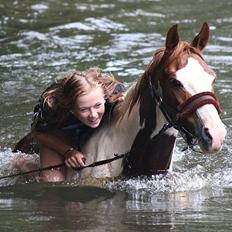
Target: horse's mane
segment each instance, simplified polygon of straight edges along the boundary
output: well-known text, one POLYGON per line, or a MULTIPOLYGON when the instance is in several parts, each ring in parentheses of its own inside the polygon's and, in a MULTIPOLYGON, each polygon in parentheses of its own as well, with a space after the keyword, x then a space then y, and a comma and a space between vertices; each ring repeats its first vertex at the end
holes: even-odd
POLYGON ((208 67, 203 58, 200 50, 194 47, 189 43, 185 41, 180 41, 174 50, 168 51, 164 47, 159 49, 155 52, 151 61, 147 66, 144 72, 134 84, 128 89, 127 94, 125 99, 123 103, 118 104, 117 109, 114 114, 114 119, 119 122, 125 115, 129 116, 133 108, 141 99, 145 91, 148 91, 148 76, 152 77, 153 81, 152 81, 154 85, 157 78, 158 72, 161 67, 165 67, 165 72, 170 75, 174 76, 177 70, 185 66, 187 62, 187 58, 191 56, 197 59, 201 63, 203 67, 207 72, 215 75, 212 70, 208 67))
POLYGON ((154 55, 152 60, 145 70, 143 74, 139 77, 137 81, 132 84, 127 91, 126 97, 124 101, 118 104, 115 110, 114 111, 114 122, 117 122, 121 120, 125 115, 129 116, 132 110, 135 105, 139 100, 141 96, 141 95, 146 87, 146 77, 150 70, 154 70, 157 65, 159 64, 162 57, 165 49, 164 48, 160 48, 160 49, 156 51, 154 55))

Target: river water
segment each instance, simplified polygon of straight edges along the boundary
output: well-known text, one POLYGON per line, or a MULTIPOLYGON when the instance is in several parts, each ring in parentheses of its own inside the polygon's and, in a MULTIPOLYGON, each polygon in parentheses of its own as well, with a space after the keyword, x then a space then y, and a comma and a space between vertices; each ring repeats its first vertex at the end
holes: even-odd
POLYGON ((221 117, 227 128, 228 134, 222 151, 216 155, 203 155, 189 151, 182 152, 183 142, 179 137, 174 157, 173 173, 163 177, 155 177, 151 179, 142 178, 110 181, 103 185, 87 184, 81 187, 78 183, 44 184, 33 183, 15 184, 14 179, 0 181, 0 231, 148 231, 201 231, 232 231, 232 135, 231 131, 232 117, 231 105, 232 99, 232 18, 231 14, 232 2, 227 0, 184 0, 88 0, 84 1, 66 0, 61 1, 53 0, 14 0, 0 0, 0 165, 0 175, 6 175, 14 155, 11 150, 16 142, 29 131, 33 106, 41 93, 54 79, 59 73, 71 69, 83 69, 94 66, 101 67, 104 71, 113 73, 119 80, 129 85, 142 73, 156 49, 163 46, 166 33, 170 26, 177 23, 183 39, 191 41, 205 20, 209 23, 211 30, 211 39, 204 53, 206 61, 217 73, 216 89, 223 109, 221 117))

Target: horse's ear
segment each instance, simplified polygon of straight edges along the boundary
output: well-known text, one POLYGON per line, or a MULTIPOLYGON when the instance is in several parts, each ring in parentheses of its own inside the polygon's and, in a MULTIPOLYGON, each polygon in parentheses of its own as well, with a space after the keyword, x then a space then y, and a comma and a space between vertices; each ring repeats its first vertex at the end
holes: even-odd
POLYGON ((191 44, 194 47, 200 49, 198 50, 203 50, 207 44, 209 39, 210 33, 210 31, 208 23, 204 22, 204 24, 203 24, 200 32, 199 33, 194 39, 191 44))
POLYGON ((170 50, 169 51, 175 48, 179 42, 180 38, 179 39, 178 26, 177 24, 175 25, 173 25, 169 30, 166 37, 166 50, 170 50))

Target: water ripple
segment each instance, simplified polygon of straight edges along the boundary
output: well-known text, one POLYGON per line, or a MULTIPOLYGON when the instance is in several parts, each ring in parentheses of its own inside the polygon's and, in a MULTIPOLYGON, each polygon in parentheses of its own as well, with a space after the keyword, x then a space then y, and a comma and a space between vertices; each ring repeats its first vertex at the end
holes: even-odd
POLYGON ((108 32, 118 30, 123 30, 123 31, 127 30, 126 26, 123 24, 117 23, 112 21, 112 20, 105 18, 107 17, 99 18, 95 18, 89 17, 84 20, 84 22, 74 22, 62 25, 57 26, 49 29, 51 30, 49 31, 58 31, 66 29, 74 29, 81 30, 89 32, 90 31, 97 31, 108 32))

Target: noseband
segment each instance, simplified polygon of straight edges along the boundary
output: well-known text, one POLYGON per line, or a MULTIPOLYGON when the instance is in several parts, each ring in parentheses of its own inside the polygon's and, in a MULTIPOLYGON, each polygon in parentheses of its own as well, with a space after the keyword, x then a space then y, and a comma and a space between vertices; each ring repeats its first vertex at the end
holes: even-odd
POLYGON ((188 146, 189 147, 194 150, 192 146, 196 145, 197 140, 196 136, 191 133, 188 129, 180 125, 180 121, 186 118, 193 113, 199 108, 207 104, 211 104, 214 105, 218 112, 220 114, 222 110, 219 101, 217 97, 213 92, 209 92, 209 91, 199 93, 192 96, 182 103, 177 106, 177 109, 175 109, 163 101, 163 100, 158 91, 152 84, 151 80, 151 76, 148 76, 148 82, 152 98, 158 105, 160 109, 168 123, 163 126, 163 127, 157 135, 157 136, 165 131, 169 128, 173 127, 180 132, 180 133, 186 142, 188 146), (175 117, 170 116, 175 114, 175 117), (171 110, 171 114, 169 113, 171 110))
POLYGON ((180 120, 187 117, 191 114, 195 112, 196 110, 202 106, 207 104, 211 104, 214 105, 218 112, 220 114, 222 110, 218 99, 216 95, 212 92, 206 91, 207 92, 202 92, 194 95, 187 99, 186 101, 182 103, 177 106, 178 114, 178 120, 180 120))

